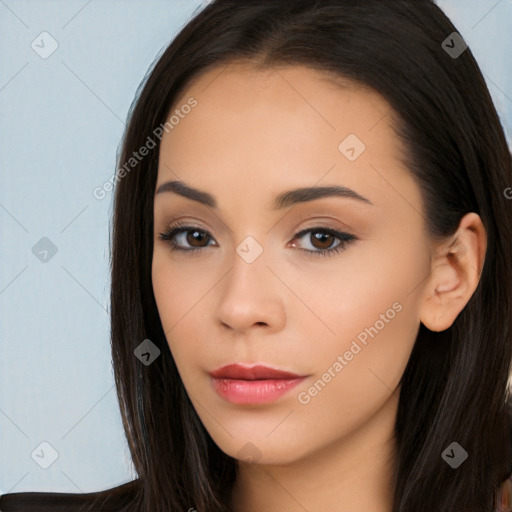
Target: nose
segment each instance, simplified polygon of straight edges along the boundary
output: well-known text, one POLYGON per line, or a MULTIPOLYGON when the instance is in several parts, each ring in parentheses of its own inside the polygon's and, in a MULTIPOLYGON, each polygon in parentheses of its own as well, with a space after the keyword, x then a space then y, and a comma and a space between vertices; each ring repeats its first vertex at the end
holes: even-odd
POLYGON ((264 252, 253 261, 249 262, 237 253, 234 255, 232 267, 224 278, 218 304, 218 319, 223 326, 234 331, 245 332, 255 327, 260 328, 265 327, 266 332, 279 331, 285 325, 286 319, 285 303, 286 299, 286 288, 275 274, 275 270, 268 267, 264 252))

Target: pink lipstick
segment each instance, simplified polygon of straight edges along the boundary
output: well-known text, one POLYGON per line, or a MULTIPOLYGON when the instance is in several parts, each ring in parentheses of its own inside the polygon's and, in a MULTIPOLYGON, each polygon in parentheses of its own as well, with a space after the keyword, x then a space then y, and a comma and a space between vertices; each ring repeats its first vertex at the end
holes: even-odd
POLYGON ((234 404, 261 404, 275 401, 305 379, 305 377, 281 370, 262 365, 246 366, 239 364, 230 364, 210 372, 212 385, 218 394, 227 401, 234 404))

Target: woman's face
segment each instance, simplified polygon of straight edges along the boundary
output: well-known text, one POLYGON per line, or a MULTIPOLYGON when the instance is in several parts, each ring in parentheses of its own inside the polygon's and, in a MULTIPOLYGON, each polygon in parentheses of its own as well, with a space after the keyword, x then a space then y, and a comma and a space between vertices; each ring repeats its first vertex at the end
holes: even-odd
POLYGON ((259 72, 241 63, 208 71, 185 90, 174 107, 176 117, 162 139, 156 190, 170 181, 182 183, 155 194, 152 282, 161 322, 185 388, 201 420, 217 445, 232 457, 270 463, 287 463, 323 450, 369 426, 379 416, 392 426, 398 398, 398 384, 410 355, 419 328, 423 286, 431 270, 430 249, 419 190, 400 158, 404 152, 389 123, 390 106, 377 93, 346 83, 342 88, 317 71, 299 65, 259 72), (266 375, 258 382, 240 378, 213 380, 209 373, 234 362, 244 366, 263 365, 303 377, 295 380, 266 375), (159 237, 179 224, 189 229, 174 234, 169 241, 159 237), (339 187, 338 193, 324 194, 324 187, 339 187), (193 195, 178 192, 186 187, 197 190, 193 195))

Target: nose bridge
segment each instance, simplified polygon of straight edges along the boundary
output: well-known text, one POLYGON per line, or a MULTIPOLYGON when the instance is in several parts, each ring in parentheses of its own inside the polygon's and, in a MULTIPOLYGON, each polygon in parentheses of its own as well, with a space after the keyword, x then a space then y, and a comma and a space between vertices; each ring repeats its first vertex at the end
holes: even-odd
POLYGON ((279 293, 279 283, 267 266, 266 252, 262 244, 254 236, 248 235, 235 248, 231 269, 225 277, 226 281, 219 302, 219 317, 222 322, 236 329, 247 328, 257 323, 265 323, 276 327, 284 315, 282 302, 279 293))
POLYGON ((267 282, 268 278, 269 270, 266 265, 266 252, 263 246, 253 235, 247 235, 235 248, 235 253, 232 260, 232 268, 227 277, 229 281, 229 289, 233 291, 240 289, 252 295, 261 293, 259 289, 262 284, 267 282))
POLYGON ((259 242, 254 235, 248 235, 238 244, 236 248, 236 252, 239 258, 248 265, 251 265, 260 259, 260 265, 262 260, 266 259, 262 257, 264 250, 263 243, 264 243, 261 239, 262 234, 259 236, 260 240, 259 242))

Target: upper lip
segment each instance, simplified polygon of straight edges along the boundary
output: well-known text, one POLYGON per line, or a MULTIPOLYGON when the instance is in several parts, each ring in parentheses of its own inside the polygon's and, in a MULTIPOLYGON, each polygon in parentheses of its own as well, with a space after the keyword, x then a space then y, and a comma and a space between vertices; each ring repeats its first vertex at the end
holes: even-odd
POLYGON ((210 372, 210 375, 214 378, 236 379, 243 380, 254 380, 277 379, 290 379, 302 377, 302 376, 285 371, 273 368, 263 365, 246 366, 241 364, 236 363, 234 364, 229 364, 210 372))

